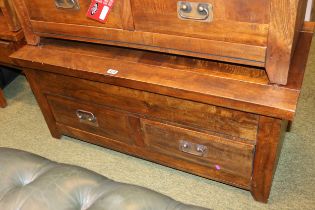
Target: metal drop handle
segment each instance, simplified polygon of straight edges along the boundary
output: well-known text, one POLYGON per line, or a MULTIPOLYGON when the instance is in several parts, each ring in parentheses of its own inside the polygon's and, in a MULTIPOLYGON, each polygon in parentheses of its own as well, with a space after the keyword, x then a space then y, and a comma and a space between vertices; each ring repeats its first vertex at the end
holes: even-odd
POLYGON ((181 140, 179 143, 179 150, 185 153, 202 157, 205 157, 207 155, 208 151, 208 150, 207 146, 199 144, 196 144, 185 140, 181 140))
POLYGON ((203 145, 196 145, 196 151, 203 154, 204 153, 207 151, 207 147, 203 145))
POLYGON ((91 112, 82 110, 76 110, 76 114, 77 118, 81 121, 79 122, 91 124, 94 125, 98 125, 96 116, 91 112))
POLYGON ((78 2, 78 0, 55 0, 55 4, 57 8, 62 9, 78 9, 80 8, 78 2))
POLYGON ((180 9, 185 12, 191 12, 192 8, 190 3, 188 2, 183 2, 180 7, 182 7, 180 9))
POLYGON ((212 21, 213 15, 212 9, 212 5, 208 3, 204 3, 188 2, 179 1, 178 4, 178 15, 180 19, 187 20, 192 20, 208 22, 212 21), (211 13, 210 11, 211 9, 211 13))
MULTIPOLYGON (((199 6, 198 9, 199 14, 203 16, 201 17, 188 17, 184 15, 182 14, 184 13, 180 13, 178 14, 182 17, 181 18, 185 19, 200 20, 205 20, 209 18, 209 10, 206 8, 202 6, 199 6), (204 13, 206 14, 203 14, 204 13)), ((186 12, 187 11, 189 10, 187 9, 183 9, 185 8, 187 7, 185 7, 183 8, 181 8, 181 10, 186 12)))

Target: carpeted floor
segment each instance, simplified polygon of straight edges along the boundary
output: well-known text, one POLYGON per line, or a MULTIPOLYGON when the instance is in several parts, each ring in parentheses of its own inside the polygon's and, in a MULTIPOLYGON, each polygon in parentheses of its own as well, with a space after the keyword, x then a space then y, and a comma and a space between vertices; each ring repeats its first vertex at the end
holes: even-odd
POLYGON ((24 77, 20 76, 3 91, 8 99, 9 106, 5 109, 0 109, 0 147, 12 147, 32 152, 56 161, 73 164, 85 167, 118 181, 140 185, 161 192, 181 201, 218 210, 228 209, 235 210, 258 209, 272 209, 276 210, 291 209, 297 210, 301 209, 306 210, 315 209, 315 106, 315 43, 313 43, 302 94, 299 103, 297 115, 291 133, 287 133, 273 185, 269 204, 261 204, 253 200, 249 192, 202 178, 129 156, 70 138, 64 137, 60 140, 56 140, 51 137, 42 115, 31 91, 24 77))

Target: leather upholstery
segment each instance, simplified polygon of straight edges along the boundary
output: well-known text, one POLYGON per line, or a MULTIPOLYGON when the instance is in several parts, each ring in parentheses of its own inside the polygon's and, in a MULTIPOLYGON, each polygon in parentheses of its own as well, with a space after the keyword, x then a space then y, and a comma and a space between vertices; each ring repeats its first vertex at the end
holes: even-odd
POLYGON ((115 182, 94 172, 80 167, 57 163, 36 155, 26 152, 18 150, 6 148, 0 148, 0 210, 74 210, 78 209, 101 210, 206 210, 203 208, 185 205, 159 193, 137 186, 115 182))

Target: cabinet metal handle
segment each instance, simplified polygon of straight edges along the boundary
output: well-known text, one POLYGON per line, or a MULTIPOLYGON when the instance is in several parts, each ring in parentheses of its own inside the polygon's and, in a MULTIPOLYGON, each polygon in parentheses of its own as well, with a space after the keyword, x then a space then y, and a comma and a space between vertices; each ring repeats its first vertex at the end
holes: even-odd
POLYGON ((77 9, 81 8, 79 6, 78 0, 55 0, 55 4, 57 8, 62 9, 77 9))
POLYGON ((202 157, 205 157, 207 155, 208 151, 208 150, 207 146, 186 141, 187 140, 181 140, 179 143, 179 150, 185 153, 202 157))
POLYGON ((85 123, 96 126, 98 126, 97 119, 95 115, 91 112, 82 110, 76 110, 76 114, 77 118, 81 121, 79 122, 85 123))
POLYGON ((196 151, 200 153, 201 154, 203 154, 207 151, 207 147, 203 145, 196 145, 196 151))
POLYGON ((213 17, 213 8, 211 4, 207 3, 203 3, 189 2, 179 1, 177 6, 178 8, 178 15, 180 19, 187 20, 193 20, 197 21, 208 22, 212 21, 213 17))

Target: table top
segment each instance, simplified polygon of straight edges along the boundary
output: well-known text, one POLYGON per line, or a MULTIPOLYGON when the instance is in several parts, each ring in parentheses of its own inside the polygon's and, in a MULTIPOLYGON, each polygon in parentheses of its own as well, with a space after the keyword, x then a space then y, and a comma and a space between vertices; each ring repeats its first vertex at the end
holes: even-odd
POLYGON ((296 110, 313 35, 314 23, 306 26, 300 35, 290 69, 288 84, 284 86, 270 84, 267 75, 263 68, 252 67, 195 58, 124 48, 70 41, 65 41, 53 39, 43 39, 40 46, 34 46, 26 45, 11 56, 16 64, 24 67, 92 80, 156 93, 200 102, 252 113, 288 120, 292 120, 296 110), (120 71, 115 76, 107 73, 108 68, 120 71))

